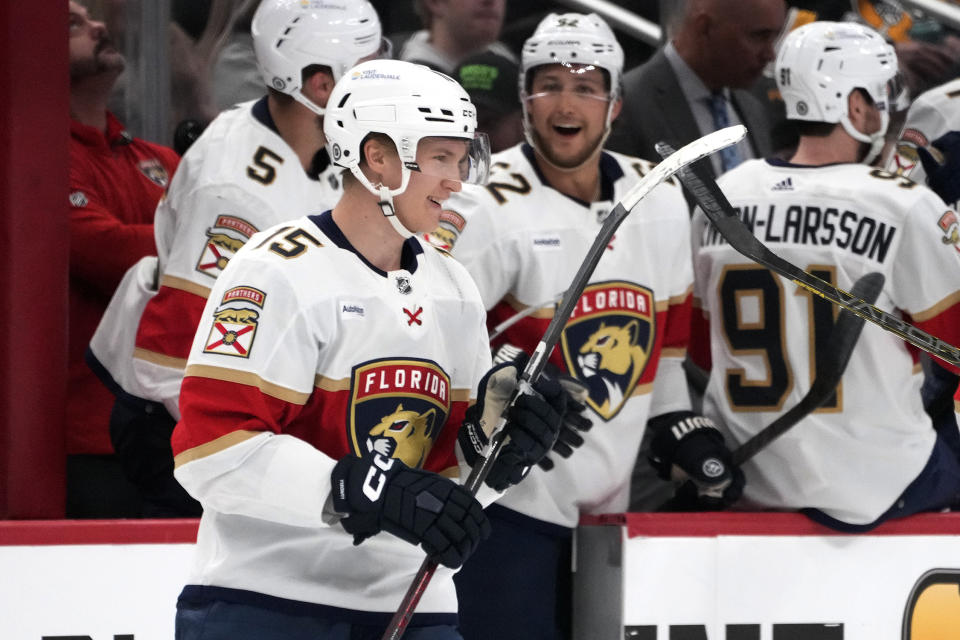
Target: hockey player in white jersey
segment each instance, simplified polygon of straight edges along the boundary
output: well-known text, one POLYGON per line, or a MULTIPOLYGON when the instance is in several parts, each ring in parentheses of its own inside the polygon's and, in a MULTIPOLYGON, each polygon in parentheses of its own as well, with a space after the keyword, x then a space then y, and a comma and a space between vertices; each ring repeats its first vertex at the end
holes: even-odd
POLYGON ((92 343, 89 360, 117 395, 110 426, 113 443, 127 474, 142 491, 148 516, 199 515, 199 508, 173 480, 168 437, 179 414, 177 403, 186 357, 211 285, 237 250, 257 231, 305 213, 323 211, 335 203, 340 193, 340 169, 329 163, 321 122, 333 84, 358 61, 379 56, 384 42, 377 13, 367 0, 350 0, 324 4, 263 0, 255 13, 250 30, 267 96, 222 112, 190 147, 157 210, 154 225, 159 258, 147 258, 133 268, 111 304, 92 343))
POLYGON ((956 211, 960 198, 960 77, 928 90, 916 97, 910 105, 895 151, 891 156, 887 165, 888 170, 930 187, 956 211))
MULTIPOLYGON (((955 211, 960 203, 960 79, 955 79, 928 90, 916 97, 910 105, 896 148, 888 163, 888 170, 930 187, 955 211)), ((925 377, 921 392, 925 408, 935 419, 946 413, 951 413, 953 396, 958 384, 958 376, 940 366, 926 354, 920 354, 925 377)), ((953 233, 960 238, 960 232, 955 225, 953 233)))
MULTIPOLYGON (((740 488, 718 431, 706 425, 676 439, 671 428, 692 416, 682 363, 687 344, 693 276, 689 244, 689 214, 678 182, 672 181, 653 190, 622 223, 597 268, 549 361, 589 387, 586 416, 594 423, 580 447, 567 458, 553 456, 553 469, 533 468, 526 479, 487 511, 493 526, 492 539, 480 546, 476 563, 468 565, 456 577, 461 604, 461 629, 465 638, 563 638, 569 634, 570 594, 570 540, 581 514, 626 511, 631 474, 646 423, 654 417, 665 434, 661 449, 664 470, 679 462, 702 482, 702 489, 734 499, 740 488), (717 461, 709 477, 700 470, 707 459, 717 461)), ((547 15, 522 49, 520 89, 527 141, 493 156, 491 180, 485 187, 467 188, 450 198, 438 235, 476 280, 492 326, 533 306, 537 310, 509 328, 496 343, 507 342, 531 353, 552 317, 554 298, 568 287, 606 217, 623 195, 652 167, 651 162, 604 151, 603 144, 621 105, 619 90, 624 55, 610 28, 596 14, 547 15)))
MULTIPOLYGON (((342 640, 380 637, 427 552, 441 563, 405 634, 411 640, 458 640, 453 569, 464 562, 489 529, 480 502, 455 481, 466 477, 468 462, 455 451, 460 425, 466 418, 475 427, 484 408, 499 413, 487 382, 506 371, 510 382, 516 381, 516 367, 492 370, 481 299, 464 267, 417 236, 437 226, 442 203, 466 181, 484 181, 489 159, 486 137, 475 132, 476 115, 465 91, 452 79, 420 65, 383 59, 356 66, 334 87, 325 128, 333 161, 345 169, 343 195, 332 210, 295 219, 260 232, 235 255, 212 288, 190 351, 180 402, 182 417, 173 434, 177 478, 203 505, 196 560, 178 604, 177 640, 232 640, 240 637, 342 640)), ((546 454, 559 433, 565 398, 557 382, 542 379, 533 386, 544 397, 522 394, 511 412, 505 431, 518 457, 497 475, 514 476, 546 454)), ((487 503, 499 494, 483 486, 477 497, 487 503)))
MULTIPOLYGON (((776 61, 776 77, 788 114, 798 127, 801 141, 789 161, 774 159, 748 161, 720 178, 721 187, 742 219, 773 252, 844 289, 868 272, 882 272, 887 282, 876 306, 901 315, 920 328, 953 344, 960 343, 960 242, 955 235, 956 215, 929 188, 869 164, 883 143, 897 61, 893 49, 871 28, 851 23, 815 22, 792 31, 785 39, 776 61)), ((951 411, 949 422, 935 425, 924 411, 919 393, 923 377, 914 352, 893 334, 866 326, 834 396, 744 465, 747 482, 740 508, 801 509, 817 522, 846 531, 866 531, 887 519, 956 504, 960 493, 960 440, 951 411)), ((694 320, 694 360, 710 371, 703 411, 725 428, 733 443, 742 443, 800 401, 818 373, 818 348, 828 336, 836 317, 836 308, 732 250, 697 209, 692 221, 698 314, 694 320)))

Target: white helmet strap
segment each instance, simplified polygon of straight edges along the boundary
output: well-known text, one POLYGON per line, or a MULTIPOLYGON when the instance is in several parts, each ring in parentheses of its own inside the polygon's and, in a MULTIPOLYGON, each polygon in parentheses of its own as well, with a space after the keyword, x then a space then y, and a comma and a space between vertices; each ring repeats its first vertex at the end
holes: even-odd
POLYGON ((378 205, 382 213, 397 233, 405 239, 417 235, 405 227, 400 221, 396 214, 393 197, 404 192, 408 185, 410 177, 410 169, 401 163, 402 171, 401 185, 397 188, 392 190, 382 184, 372 184, 357 164, 350 167, 350 171, 367 190, 378 197, 378 205))
POLYGON ((886 132, 889 125, 889 114, 885 111, 881 111, 881 125, 879 129, 871 134, 866 134, 857 130, 849 118, 848 114, 843 115, 840 120, 840 124, 850 136, 859 141, 871 145, 868 151, 861 163, 870 165, 881 151, 884 145, 886 132))

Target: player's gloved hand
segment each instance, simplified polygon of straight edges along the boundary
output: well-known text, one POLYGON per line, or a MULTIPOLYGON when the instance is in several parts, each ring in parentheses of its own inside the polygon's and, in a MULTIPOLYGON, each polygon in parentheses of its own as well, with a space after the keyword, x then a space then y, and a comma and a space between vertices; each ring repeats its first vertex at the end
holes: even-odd
POLYGON ((951 204, 960 200, 960 131, 950 131, 932 142, 931 145, 942 154, 944 160, 942 165, 926 147, 918 146, 917 152, 927 176, 927 185, 947 203, 951 204))
POLYGON ((651 443, 651 463, 661 478, 681 482, 688 480, 678 493, 678 502, 683 502, 686 506, 685 510, 718 510, 730 505, 742 495, 745 479, 742 471, 733 464, 731 452, 725 445, 723 436, 710 419, 687 411, 678 411, 657 416, 648 422, 648 428, 655 430, 651 443))
MULTIPOLYGON (((538 463, 550 450, 558 439, 566 404, 566 395, 557 381, 541 375, 533 387, 534 394, 522 393, 509 411, 504 433, 508 440, 493 463, 485 480, 486 484, 498 491, 502 491, 522 480, 533 465, 538 463)), ((520 370, 515 364, 508 362, 496 365, 481 378, 478 390, 478 401, 467 410, 458 437, 466 461, 472 466, 476 464, 489 440, 488 432, 492 432, 517 383, 520 370)))
MULTIPOLYGON (((580 434, 589 430, 594 423, 584 415, 587 407, 586 403, 589 393, 588 387, 581 381, 563 372, 548 360, 544 366, 542 375, 556 379, 560 384, 566 394, 566 409, 563 414, 563 424, 559 435, 553 447, 554 452, 564 458, 570 457, 575 449, 585 442, 580 434)), ((493 363, 514 362, 520 371, 526 366, 530 356, 517 346, 506 343, 498 348, 493 356, 493 363)), ((548 454, 537 463, 543 470, 548 471, 554 467, 553 461, 548 454)))
POLYGON ((482 506, 465 488, 438 474, 406 466, 403 462, 374 452, 361 458, 350 455, 338 461, 332 473, 334 510, 347 516, 340 521, 345 530, 354 535, 355 545, 383 530, 418 546, 443 565, 453 568, 460 566, 473 552, 481 541, 490 535, 490 526, 482 506))

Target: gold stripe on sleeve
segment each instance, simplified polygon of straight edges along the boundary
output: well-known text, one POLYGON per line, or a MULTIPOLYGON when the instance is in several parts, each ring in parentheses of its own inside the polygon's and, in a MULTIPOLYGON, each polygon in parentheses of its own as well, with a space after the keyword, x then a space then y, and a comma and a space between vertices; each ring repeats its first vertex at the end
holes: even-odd
POLYGON ((242 442, 246 441, 264 432, 260 431, 241 430, 229 433, 214 440, 187 450, 174 457, 175 468, 192 461, 206 457, 224 450, 242 442))
POLYGON ((253 373, 206 365, 193 364, 187 367, 185 375, 241 384, 256 387, 265 394, 292 404, 305 405, 311 394, 296 391, 267 381, 253 373))
POLYGON ((161 286, 166 286, 175 289, 181 290, 201 297, 207 299, 211 293, 211 288, 203 286, 182 278, 167 275, 163 275, 160 281, 161 286))

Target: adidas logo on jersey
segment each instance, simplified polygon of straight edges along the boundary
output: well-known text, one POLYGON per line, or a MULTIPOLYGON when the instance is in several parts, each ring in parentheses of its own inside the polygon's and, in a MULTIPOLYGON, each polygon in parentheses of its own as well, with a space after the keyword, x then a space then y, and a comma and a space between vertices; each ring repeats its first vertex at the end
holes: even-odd
POLYGON ((790 191, 794 190, 793 182, 791 177, 787 177, 771 187, 771 191, 790 191))

